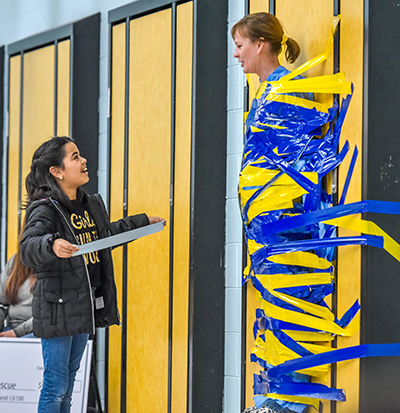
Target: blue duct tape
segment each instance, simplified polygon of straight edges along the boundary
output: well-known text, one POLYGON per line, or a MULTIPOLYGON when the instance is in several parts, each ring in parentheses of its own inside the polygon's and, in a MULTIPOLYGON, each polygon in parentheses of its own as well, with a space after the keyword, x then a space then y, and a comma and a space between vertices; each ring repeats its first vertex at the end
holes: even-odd
POLYGON ((360 304, 358 300, 356 300, 354 304, 352 306, 342 317, 339 321, 338 324, 340 327, 345 328, 353 319, 360 309, 361 308, 360 304))
POLYGON ((325 175, 330 172, 342 163, 349 150, 349 143, 346 141, 341 151, 335 157, 334 156, 330 162, 324 162, 324 165, 319 172, 320 177, 324 176, 325 175))
POLYGON ((251 353, 250 356, 250 361, 256 363, 258 363, 262 368, 267 369, 268 367, 267 363, 266 361, 262 359, 257 357, 254 353, 251 353))
POLYGON ((314 224, 319 222, 341 217, 360 213, 371 212, 400 215, 400 202, 375 201, 367 200, 349 204, 341 205, 329 208, 310 212, 300 215, 279 220, 279 221, 272 222, 265 228, 263 233, 266 235, 274 234, 280 232, 314 224))
POLYGON ((269 394, 267 393, 283 394, 293 396, 309 397, 327 400, 342 401, 346 401, 346 397, 344 391, 341 389, 335 389, 321 384, 304 382, 304 380, 300 381, 296 377, 281 376, 279 380, 273 381, 269 381, 269 373, 262 372, 258 375, 254 374, 254 383, 253 387, 254 395, 269 394))
POLYGON ((354 85, 352 83, 352 94, 347 96, 346 98, 342 99, 341 104, 340 112, 333 131, 333 147, 335 147, 336 148, 339 142, 341 130, 343 125, 344 120, 346 116, 353 94, 354 89, 354 85))
MULTIPOLYGON (((293 297, 302 299, 312 303, 320 305, 324 305, 324 298, 329 295, 333 293, 333 280, 331 284, 325 284, 309 286, 304 286, 285 288, 276 288, 275 291, 284 293, 293 297)), ((329 307, 326 305, 327 309, 329 307)))
POLYGON ((267 156, 276 166, 287 174, 292 178, 303 188, 309 193, 318 192, 319 190, 318 185, 314 183, 310 180, 304 176, 285 161, 281 157, 277 155, 273 152, 269 152, 267 156))
POLYGON ((274 335, 280 342, 282 344, 297 354, 302 357, 312 355, 313 353, 302 346, 297 342, 290 337, 285 333, 283 331, 274 329, 272 332, 274 335))
POLYGON ((268 380, 273 381, 285 374, 291 373, 295 371, 332 363, 359 358, 372 357, 400 356, 400 343, 394 344, 367 344, 335 350, 329 352, 303 357, 299 359, 291 360, 285 362, 277 366, 271 367, 268 371, 268 380))
POLYGON ((264 300, 274 305, 291 311, 295 311, 301 313, 305 313, 305 311, 281 299, 276 297, 269 292, 256 277, 252 277, 251 280, 253 285, 255 289, 259 291, 262 296, 264 300))
POLYGON ((342 193, 341 199, 340 200, 339 205, 343 205, 345 202, 346 197, 350 183, 353 173, 358 154, 358 149, 356 145, 353 152, 353 154, 349 168, 346 178, 342 193))
POLYGON ((266 372, 261 372, 259 375, 255 374, 253 375, 254 379, 253 390, 254 394, 265 394, 269 393, 269 389, 268 378, 266 372))
MULTIPOLYGON (((305 348, 300 344, 294 340, 285 333, 279 329, 274 328, 270 328, 270 326, 265 323, 260 323, 256 322, 257 324, 257 331, 255 325, 253 330, 255 339, 257 336, 257 332, 261 329, 267 329, 273 333, 275 337, 279 340, 279 342, 297 354, 302 357, 308 355, 312 355, 313 353, 305 348)), ((265 334, 259 336, 264 342, 266 341, 265 334)))
POLYGON ((258 253, 265 255, 265 257, 286 253, 300 251, 304 251, 328 247, 335 247, 347 245, 365 245, 374 246, 380 248, 384 248, 384 239, 382 236, 362 235, 364 236, 344 237, 325 239, 316 239, 299 241, 268 245, 267 247, 261 248, 253 254, 253 256, 258 253))
POLYGON ((284 330, 296 331, 311 332, 318 332, 319 330, 308 327, 298 324, 291 323, 265 316, 263 310, 258 309, 256 315, 259 319, 260 328, 271 330, 279 330, 277 329, 284 330), (263 312, 261 316, 259 316, 259 312, 263 312))
POLYGON ((315 383, 276 383, 270 382, 268 386, 269 388, 269 393, 283 394, 296 396, 316 398, 327 400, 342 401, 346 401, 346 397, 344 392, 342 389, 338 389, 330 388, 324 385, 315 383))

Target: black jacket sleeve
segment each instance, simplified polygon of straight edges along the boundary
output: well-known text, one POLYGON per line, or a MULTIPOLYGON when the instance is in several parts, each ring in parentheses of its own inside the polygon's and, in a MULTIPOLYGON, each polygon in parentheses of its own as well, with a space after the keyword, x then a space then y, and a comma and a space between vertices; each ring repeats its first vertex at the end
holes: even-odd
POLYGON ((45 205, 39 205, 30 212, 26 219, 26 224, 20 244, 21 256, 21 260, 24 265, 31 268, 37 268, 47 264, 57 259, 57 257, 53 251, 52 247, 54 240, 60 237, 56 230, 56 222, 57 218, 55 211, 45 205))
POLYGON ((149 220, 146 214, 139 214, 131 216, 121 219, 110 224, 110 230, 112 235, 114 235, 127 231, 148 225, 149 225, 149 220))

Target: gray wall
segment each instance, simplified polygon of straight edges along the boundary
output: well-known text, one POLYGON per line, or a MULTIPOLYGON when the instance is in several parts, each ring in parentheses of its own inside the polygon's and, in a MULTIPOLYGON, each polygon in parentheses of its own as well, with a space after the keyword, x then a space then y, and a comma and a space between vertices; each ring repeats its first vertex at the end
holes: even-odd
POLYGON ((242 312, 242 223, 238 203, 238 182, 243 146, 243 128, 245 77, 241 66, 233 56, 235 46, 230 33, 231 27, 244 16, 245 8, 245 0, 229 0, 229 7, 227 39, 228 44, 227 93, 227 176, 226 212, 225 281, 226 288, 225 293, 226 308, 225 313, 225 378, 224 411, 228 413, 236 413, 241 411, 241 352, 242 334, 241 330, 242 312))

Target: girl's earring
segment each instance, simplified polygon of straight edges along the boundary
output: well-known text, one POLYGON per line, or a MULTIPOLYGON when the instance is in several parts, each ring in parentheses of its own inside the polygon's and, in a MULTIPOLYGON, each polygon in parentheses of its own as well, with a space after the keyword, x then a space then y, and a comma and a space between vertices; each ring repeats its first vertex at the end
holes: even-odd
POLYGON ((58 178, 61 180, 63 180, 63 177, 61 176, 58 178))

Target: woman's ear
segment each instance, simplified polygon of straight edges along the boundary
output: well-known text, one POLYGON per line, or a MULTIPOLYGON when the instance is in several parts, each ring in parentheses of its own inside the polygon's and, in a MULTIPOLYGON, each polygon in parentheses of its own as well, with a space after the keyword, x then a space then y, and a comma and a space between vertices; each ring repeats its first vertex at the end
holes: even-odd
POLYGON ((257 54, 259 54, 263 51, 266 46, 266 43, 264 38, 262 37, 257 40, 257 54))
POLYGON ((62 175, 62 171, 61 168, 53 166, 52 165, 49 169, 49 172, 56 178, 61 180, 63 179, 62 175))

